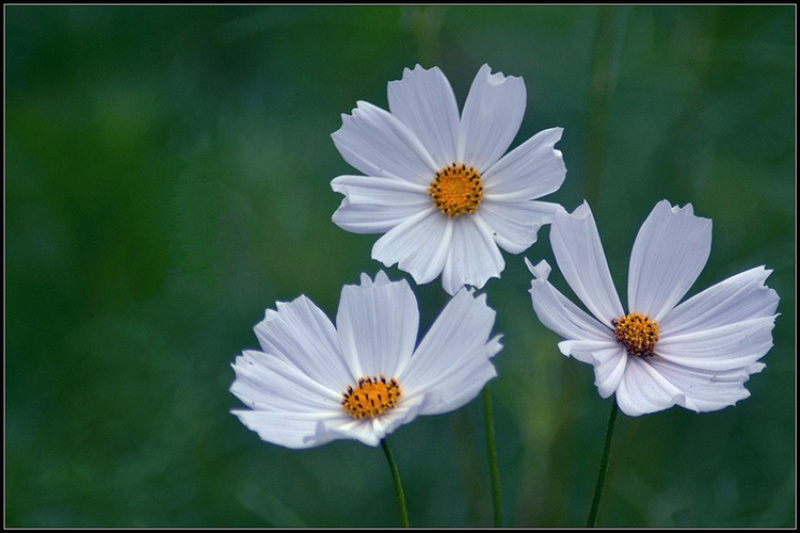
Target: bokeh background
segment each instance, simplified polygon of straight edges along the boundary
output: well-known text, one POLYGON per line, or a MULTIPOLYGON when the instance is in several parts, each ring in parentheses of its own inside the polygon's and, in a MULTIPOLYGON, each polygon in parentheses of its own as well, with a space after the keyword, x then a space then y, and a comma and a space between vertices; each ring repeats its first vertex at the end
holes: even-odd
MULTIPOLYGON (((240 405, 228 389, 235 375, 229 365, 241 350, 258 346, 252 328, 266 308, 304 293, 334 317, 341 287, 379 269, 369 252, 377 236, 348 234, 330 222, 341 196, 330 191, 331 178, 354 171, 340 158, 329 136, 360 99, 386 108, 386 83, 417 63, 443 68, 461 104, 481 64, 525 79, 529 105, 515 146, 544 127, 565 127, 560 145, 569 172, 564 187, 548 198, 573 210, 584 198, 591 203, 618 287, 625 288, 628 255, 637 229, 658 200, 693 204, 697 214, 714 220, 713 248, 707 267, 691 293, 747 268, 766 264, 781 301, 767 368, 748 382, 752 397, 717 413, 697 414, 677 408, 641 418, 619 417, 598 525, 628 527, 789 527, 796 524, 795 163, 796 6, 606 7, 54 7, 6 6, 6 203, 5 510, 9 527, 391 527, 399 524, 393 485, 381 450, 345 440, 307 451, 291 451, 261 441, 228 412, 240 405)), ((597 395, 590 367, 559 355, 556 336, 540 325, 531 308, 523 257, 505 254, 506 271, 485 287, 506 347, 495 359, 499 377, 492 382, 505 526, 581 527, 586 521, 611 403, 597 395)), ((479 398, 455 414, 419 418, 389 438, 404 480, 412 526, 477 527, 492 525, 481 402, 479 398)), ((418 288, 424 332, 445 301, 439 281, 418 288)), ((525 257, 552 260, 546 228, 525 257)), ((391 267, 393 279, 407 276, 391 267)))

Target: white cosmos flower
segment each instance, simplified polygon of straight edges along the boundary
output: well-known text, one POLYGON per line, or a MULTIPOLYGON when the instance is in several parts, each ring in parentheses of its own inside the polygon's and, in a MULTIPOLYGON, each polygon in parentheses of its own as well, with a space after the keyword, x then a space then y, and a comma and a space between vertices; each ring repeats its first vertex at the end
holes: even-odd
POLYGON ((364 274, 359 286, 352 285, 343 287, 335 326, 313 302, 303 295, 289 303, 278 302, 276 310, 268 309, 264 320, 254 327, 263 351, 244 351, 232 365, 237 376, 230 390, 250 409, 233 411, 245 425, 266 441, 292 448, 309 448, 337 439, 355 439, 374 447, 389 433, 420 415, 432 415, 452 411, 472 400, 496 373, 490 360, 501 348, 499 336, 489 339, 496 313, 486 305, 485 295, 476 296, 465 288, 452 298, 416 349, 419 315, 415 296, 406 281, 392 282, 380 271, 373 282, 364 274))
POLYGON ((405 69, 401 80, 388 83, 389 112, 361 100, 350 116, 342 114, 343 126, 331 136, 342 157, 365 176, 342 175, 332 180, 332 190, 346 195, 332 219, 339 226, 354 233, 383 233, 372 248, 372 258, 410 273, 418 284, 428 283, 441 274, 444 289, 451 295, 466 284, 480 289, 490 277, 499 277, 505 265, 498 246, 516 255, 534 244, 540 226, 549 222, 559 205, 535 200, 560 188, 566 173, 561 153, 553 147, 561 139, 562 128, 546 129, 505 155, 521 124, 526 105, 526 87, 521 78, 491 72, 489 65, 482 66, 473 82, 460 117, 455 96, 445 75, 437 67, 427 70, 417 65, 414 70, 405 69))
POLYGON ((613 284, 590 206, 586 202, 569 215, 566 211, 557 212, 551 227, 551 243, 557 263, 565 279, 592 315, 579 308, 552 286, 548 280, 550 267, 544 260, 535 267, 525 260, 534 277, 530 291, 535 312, 543 324, 565 339, 558 346, 562 353, 594 366, 595 384, 604 399, 615 393, 619 408, 630 417, 655 412, 677 405, 698 412, 718 410, 750 396, 744 385, 750 374, 760 372, 766 366, 758 361, 772 347, 772 333, 779 296, 764 284, 771 271, 760 266, 735 275, 678 304, 696 280, 709 258, 711 243, 711 220, 695 216, 691 204, 680 208, 664 200, 657 204, 640 229, 630 257, 628 288, 628 315, 624 312, 613 284))

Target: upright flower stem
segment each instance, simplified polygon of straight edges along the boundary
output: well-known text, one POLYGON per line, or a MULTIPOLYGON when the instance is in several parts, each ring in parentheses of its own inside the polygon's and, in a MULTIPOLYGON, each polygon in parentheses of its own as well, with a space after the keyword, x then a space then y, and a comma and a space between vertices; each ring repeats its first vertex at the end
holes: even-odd
POLYGON ((624 33, 628 12, 625 7, 613 6, 599 7, 597 27, 592 45, 593 55, 591 63, 589 91, 589 102, 587 108, 591 110, 587 115, 588 121, 587 128, 589 141, 585 146, 586 172, 586 188, 585 197, 592 206, 599 204, 609 125, 608 115, 620 60, 624 33))
POLYGON ((618 412, 618 406, 615 398, 612 402, 611 412, 610 412, 601 463, 596 486, 587 523, 587 527, 594 527, 601 497, 605 481, 605 477, 608 469, 610 450, 616 420, 618 412))
POLYGON ((396 463, 385 439, 381 439, 381 444, 390 467, 394 482, 400 509, 402 527, 407 528, 409 527, 409 522, 404 493, 398 468, 396 463))
POLYGON ((485 417, 487 448, 492 490, 494 525, 495 529, 502 527, 502 508, 500 491, 499 472, 495 444, 495 436, 492 410, 491 393, 488 383, 484 388, 484 397, 485 417))

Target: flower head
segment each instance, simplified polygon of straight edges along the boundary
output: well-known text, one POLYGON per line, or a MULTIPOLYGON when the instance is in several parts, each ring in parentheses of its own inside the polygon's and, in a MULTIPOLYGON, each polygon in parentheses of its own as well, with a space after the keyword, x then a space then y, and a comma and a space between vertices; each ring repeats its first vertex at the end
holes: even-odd
POLYGON ((772 347, 772 333, 779 296, 764 283, 771 271, 760 266, 735 275, 678 304, 696 280, 709 258, 711 243, 711 220, 694 216, 691 204, 680 208, 664 200, 657 204, 640 229, 630 257, 628 288, 628 314, 624 312, 613 284, 590 207, 585 202, 570 215, 565 211, 557 212, 551 227, 551 242, 558 266, 570 286, 592 315, 580 309, 548 282, 550 267, 544 260, 535 267, 525 260, 534 277, 530 291, 534 309, 542 323, 565 339, 558 345, 562 353, 594 366, 595 383, 603 399, 615 393, 618 406, 628 415, 635 416, 658 411, 677 405, 698 412, 719 410, 749 396, 744 384, 751 374, 761 371, 766 366, 758 361, 772 347))
POLYGON ((504 156, 519 129, 526 106, 526 91, 523 79, 492 72, 485 64, 474 79, 461 116, 450 84, 439 68, 405 70, 401 80, 388 83, 389 112, 363 101, 358 103, 351 116, 343 115, 343 126, 331 136, 342 157, 365 176, 339 176, 332 181, 332 190, 346 195, 332 219, 339 226, 354 233, 384 233, 373 246, 372 257, 388 267, 398 263, 399 268, 410 273, 418 284, 428 283, 441 274, 444 289, 452 295, 466 284, 480 289, 490 277, 499 277, 505 265, 498 246, 517 255, 534 243, 540 226, 549 222, 558 205, 535 200, 560 188, 566 173, 561 153, 553 147, 560 140, 562 128, 545 129, 504 156))
POLYGON ((374 281, 363 274, 360 285, 343 287, 335 326, 314 303, 303 295, 289 303, 278 303, 276 310, 268 309, 264 320, 254 327, 263 351, 244 351, 232 364, 237 376, 230 390, 251 409, 233 411, 245 425, 266 441, 292 448, 314 447, 336 439, 355 439, 375 447, 389 433, 420 415, 440 414, 457 409, 473 399, 496 373, 490 360, 501 348, 499 336, 489 339, 496 313, 486 305, 485 298, 464 289, 454 296, 415 350, 419 320, 416 298, 406 281, 392 282, 380 271, 374 281))

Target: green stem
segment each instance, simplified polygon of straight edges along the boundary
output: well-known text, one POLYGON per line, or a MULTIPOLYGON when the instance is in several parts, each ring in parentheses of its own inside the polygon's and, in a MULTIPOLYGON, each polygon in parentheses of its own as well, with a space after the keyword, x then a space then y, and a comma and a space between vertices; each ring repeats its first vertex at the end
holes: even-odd
POLYGON ((587 143, 584 150, 586 169, 584 173, 586 186, 585 198, 591 206, 598 205, 601 198, 602 183, 609 130, 609 111, 619 65, 623 39, 628 13, 626 7, 614 6, 604 6, 598 9, 597 27, 592 45, 593 55, 591 62, 588 101, 587 107, 590 111, 587 115, 587 143))
POLYGON ((614 398, 609 418, 602 458, 596 486, 587 523, 587 527, 594 527, 601 497, 604 485, 609 462, 610 450, 616 420, 618 412, 618 405, 614 398))
POLYGON ((393 478, 397 495, 398 502, 400 509, 402 527, 407 528, 409 527, 409 522, 404 493, 399 471, 396 463, 385 439, 381 439, 381 444, 388 462, 393 478))
POLYGON ((491 393, 488 383, 484 389, 484 401, 486 432, 487 448, 491 481, 494 518, 494 527, 498 528, 502 527, 502 508, 500 491, 499 472, 495 444, 495 435, 492 411, 491 393))

